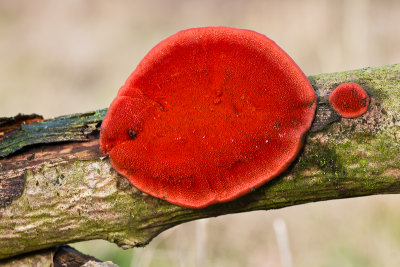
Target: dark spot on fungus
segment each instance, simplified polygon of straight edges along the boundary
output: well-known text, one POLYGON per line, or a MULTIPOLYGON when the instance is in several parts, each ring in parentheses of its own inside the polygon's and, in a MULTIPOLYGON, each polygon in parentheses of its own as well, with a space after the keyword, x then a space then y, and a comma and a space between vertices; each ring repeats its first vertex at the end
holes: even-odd
POLYGON ((129 130, 128 135, 129 133, 129 137, 132 139, 135 139, 136 138, 136 134, 133 130, 129 130))
POLYGON ((113 167, 139 189, 151 195, 162 199, 168 195, 167 201, 190 208, 201 208, 215 203, 229 201, 249 192, 282 173, 296 157, 303 144, 303 137, 310 127, 313 120, 316 106, 316 96, 306 76, 288 55, 272 41, 263 35, 252 31, 223 27, 206 27, 181 31, 158 44, 148 53, 118 92, 102 124, 100 140, 100 150, 108 154, 113 167), (162 111, 159 103, 166 103, 162 111), (137 134, 133 140, 131 130, 137 134))
POLYGON ((359 117, 367 111, 369 103, 369 97, 365 91, 360 85, 353 83, 343 83, 336 88, 329 96, 329 101, 332 108, 334 110, 341 116, 345 118, 352 118, 359 117))

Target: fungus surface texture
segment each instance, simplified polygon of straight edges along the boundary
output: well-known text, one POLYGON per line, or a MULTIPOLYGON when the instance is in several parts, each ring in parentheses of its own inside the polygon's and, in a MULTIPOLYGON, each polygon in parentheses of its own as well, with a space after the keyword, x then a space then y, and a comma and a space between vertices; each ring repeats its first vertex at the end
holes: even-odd
POLYGON ((232 200, 251 191, 284 171, 297 155, 303 144, 303 137, 313 122, 316 105, 316 95, 305 75, 290 57, 272 41, 265 36, 252 31, 225 27, 205 27, 181 31, 157 44, 143 59, 121 88, 111 105, 101 127, 100 150, 109 155, 112 166, 139 189, 151 195, 185 207, 200 208, 216 203, 232 200))
POLYGON ((345 118, 354 118, 360 116, 366 112, 368 108, 369 102, 369 97, 365 91, 360 85, 353 83, 343 83, 334 90, 329 97, 329 101, 332 108, 341 116, 345 118))

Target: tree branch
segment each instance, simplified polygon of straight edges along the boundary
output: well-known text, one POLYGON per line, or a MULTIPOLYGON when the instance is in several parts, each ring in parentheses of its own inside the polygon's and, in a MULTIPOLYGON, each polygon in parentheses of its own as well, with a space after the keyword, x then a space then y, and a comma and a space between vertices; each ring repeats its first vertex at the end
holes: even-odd
POLYGON ((83 265, 92 267, 99 266, 106 267, 104 266, 116 267, 118 266, 110 262, 104 262, 89 255, 83 254, 69 246, 58 246, 51 248, 28 253, 16 256, 8 259, 0 260, 0 267, 11 267, 16 266, 20 267, 43 266, 52 266, 57 267, 72 266, 83 266, 83 265))
POLYGON ((98 130, 106 110, 71 115, 22 125, 12 132, 5 133, 0 120, 0 171, 0 259, 27 252, 51 247, 60 244, 93 239, 105 239, 127 248, 146 245, 153 238, 163 231, 178 224, 196 219, 248 211, 275 209, 305 203, 333 199, 400 192, 400 64, 308 77, 319 98, 317 114, 302 153, 286 172, 252 193, 231 202, 215 205, 199 210, 183 208, 152 197, 137 190, 113 170, 108 159, 101 156, 98 150, 98 130), (354 82, 363 86, 372 98, 367 114, 355 119, 344 119, 337 116, 329 107, 328 96, 335 87, 343 82, 354 82))

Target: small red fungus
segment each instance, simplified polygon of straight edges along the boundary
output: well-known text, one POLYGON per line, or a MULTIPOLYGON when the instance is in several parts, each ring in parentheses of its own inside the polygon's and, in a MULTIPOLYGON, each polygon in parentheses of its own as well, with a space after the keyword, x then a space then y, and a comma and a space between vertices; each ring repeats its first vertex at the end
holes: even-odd
POLYGON ((253 190, 279 174, 293 161, 303 144, 303 136, 312 124, 316 106, 316 95, 304 74, 290 57, 272 41, 265 36, 252 31, 225 27, 205 27, 181 31, 159 43, 148 53, 128 79, 111 105, 101 127, 100 150, 109 154, 112 166, 139 189, 151 195, 185 207, 200 208, 215 203, 232 200, 253 190))
POLYGON ((332 108, 341 116, 345 118, 354 118, 360 116, 366 112, 368 108, 369 102, 369 97, 365 91, 360 85, 353 83, 343 83, 336 88, 329 96, 329 101, 332 108))

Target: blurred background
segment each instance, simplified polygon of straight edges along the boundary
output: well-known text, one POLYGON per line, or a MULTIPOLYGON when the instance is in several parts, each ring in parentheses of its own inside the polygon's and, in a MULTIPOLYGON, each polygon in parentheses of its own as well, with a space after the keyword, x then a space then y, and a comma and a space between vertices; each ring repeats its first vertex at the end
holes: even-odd
MULTIPOLYGON (((307 75, 400 63, 400 0, 358 0, 338 1, 316 0, 301 1, 221 0, 185 0, 109 1, 105 0, 33 1, 0 0, 0 117, 15 115, 20 112, 42 114, 45 118, 107 107, 116 95, 118 89, 148 51, 160 41, 182 29, 193 27, 219 25, 250 29, 267 35, 287 52, 307 75)), ((91 241, 72 245, 80 250, 104 260, 110 260, 122 266, 322 266, 400 266, 400 196, 376 196, 303 205, 280 210, 246 213, 202 220, 178 226, 163 233, 144 248, 137 248, 124 251, 105 241, 91 241)))

